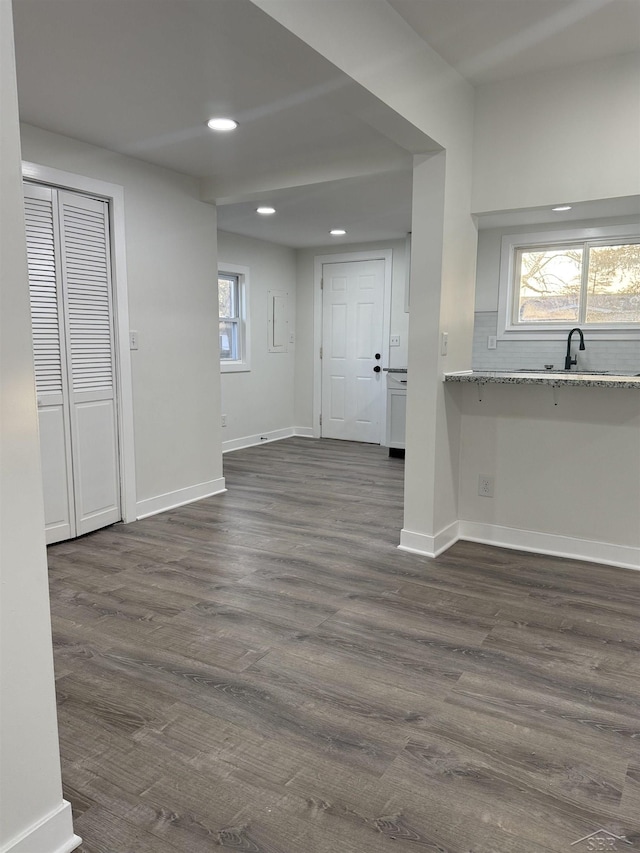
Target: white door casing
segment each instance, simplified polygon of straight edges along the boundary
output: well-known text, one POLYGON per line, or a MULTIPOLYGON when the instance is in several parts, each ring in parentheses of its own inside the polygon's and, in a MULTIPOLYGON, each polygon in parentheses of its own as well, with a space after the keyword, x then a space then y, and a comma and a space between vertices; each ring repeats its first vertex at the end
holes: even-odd
POLYGON ((86 533, 121 519, 112 291, 111 283, 108 206, 107 202, 47 187, 25 184, 25 207, 34 346, 38 397, 47 543, 86 533))
POLYGON ((381 444, 383 438, 382 434, 385 388, 383 371, 385 261, 378 259, 322 264, 322 437, 381 444))
POLYGON ((108 205, 113 307, 115 376, 118 396, 117 419, 121 512, 124 522, 135 522, 137 515, 137 502, 131 358, 129 347, 129 320, 125 220, 124 190, 121 185, 31 162, 23 161, 22 166, 23 177, 30 185, 69 190, 107 201, 108 205))

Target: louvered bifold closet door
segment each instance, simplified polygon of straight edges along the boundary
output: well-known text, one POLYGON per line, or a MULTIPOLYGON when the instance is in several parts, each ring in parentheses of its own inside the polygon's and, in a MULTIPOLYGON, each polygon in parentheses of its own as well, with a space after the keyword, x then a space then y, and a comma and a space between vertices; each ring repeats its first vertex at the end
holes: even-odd
POLYGON ((25 184, 25 220, 36 386, 38 405, 44 500, 46 540, 50 543, 70 538, 75 535, 69 414, 67 402, 67 379, 65 365, 65 344, 60 272, 55 260, 59 254, 59 236, 54 205, 54 193, 50 188, 25 184))
POLYGON ((108 206, 105 202, 71 193, 58 191, 61 240, 61 266, 64 285, 65 319, 72 445, 73 473, 76 517, 76 535, 81 535, 121 519, 119 481, 112 297, 109 240, 108 206))

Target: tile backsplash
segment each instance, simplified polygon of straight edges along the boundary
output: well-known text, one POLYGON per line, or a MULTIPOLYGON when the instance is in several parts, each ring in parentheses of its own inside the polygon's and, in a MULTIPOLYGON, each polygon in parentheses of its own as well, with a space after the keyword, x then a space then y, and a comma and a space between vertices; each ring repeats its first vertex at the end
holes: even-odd
MULTIPOLYGON (((563 369, 566 352, 566 340, 542 341, 497 341, 497 348, 492 350, 487 348, 488 337, 497 335, 498 312, 476 312, 475 316, 473 350, 473 370, 528 369, 542 369, 545 364, 553 364, 555 369, 563 369)), ((590 341, 588 331, 584 331, 586 350, 579 352, 575 334, 571 353, 578 356, 577 369, 586 370, 591 369, 613 372, 640 372, 640 340, 628 340, 620 341, 610 340, 590 341)))

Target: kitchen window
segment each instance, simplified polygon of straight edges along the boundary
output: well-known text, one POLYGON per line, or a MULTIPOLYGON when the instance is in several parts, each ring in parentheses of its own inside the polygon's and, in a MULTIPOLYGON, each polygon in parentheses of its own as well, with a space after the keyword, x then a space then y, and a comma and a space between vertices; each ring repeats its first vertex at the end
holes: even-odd
POLYGON ((561 236, 549 232, 536 235, 508 235, 503 238, 500 297, 500 337, 552 337, 565 335, 568 329, 578 325, 602 338, 637 337, 640 333, 640 234, 626 226, 615 226, 607 228, 565 232, 561 236))
POLYGON ((222 372, 246 371, 250 370, 248 339, 248 304, 249 268, 226 264, 221 266, 218 275, 219 338, 220 360, 222 372))

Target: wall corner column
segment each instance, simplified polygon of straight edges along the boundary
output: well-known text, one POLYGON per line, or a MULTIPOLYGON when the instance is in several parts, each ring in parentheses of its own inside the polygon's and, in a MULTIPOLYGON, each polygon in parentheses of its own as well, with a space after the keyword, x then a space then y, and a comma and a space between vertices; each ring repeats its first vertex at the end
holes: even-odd
POLYGON ((0 853, 68 853, 81 843, 73 832, 70 806, 62 798, 57 726, 38 430, 33 361, 22 191, 21 164, 11 0, 0 0, 0 139, 2 154, 0 181, 0 533, 0 671, 2 682, 0 697, 0 750, 2 758, 0 785, 0 853))
POLYGON ((414 157, 409 338, 405 492, 405 512, 400 548, 434 557, 457 541, 460 443, 460 411, 456 401, 443 382, 443 372, 469 368, 471 361, 476 242, 477 234, 470 215, 470 151, 463 148, 452 155, 449 151, 414 157), (448 334, 447 355, 442 350, 442 333, 448 334))

